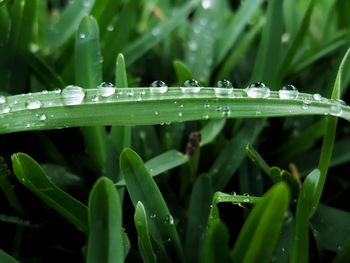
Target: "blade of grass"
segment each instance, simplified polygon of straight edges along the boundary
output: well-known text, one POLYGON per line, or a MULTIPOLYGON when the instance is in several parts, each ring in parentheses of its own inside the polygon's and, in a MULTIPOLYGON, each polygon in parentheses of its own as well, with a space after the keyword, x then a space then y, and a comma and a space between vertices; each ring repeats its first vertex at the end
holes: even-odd
POLYGON ((233 248, 230 253, 231 259, 235 262, 267 262, 269 261, 279 236, 283 221, 284 214, 288 208, 290 199, 288 186, 284 183, 280 183, 273 186, 262 198, 255 206, 249 215, 241 230, 233 248))
POLYGON ((222 130, 225 125, 226 121, 225 119, 221 119, 217 120, 212 120, 207 123, 201 130, 200 132, 201 136, 200 147, 202 147, 212 142, 216 137, 222 130))
POLYGON ((277 71, 280 61, 281 39, 283 22, 282 13, 282 9, 283 1, 277 0, 270 0, 268 4, 266 16, 267 21, 263 31, 262 37, 254 67, 252 75, 251 82, 263 82, 272 88, 276 90, 277 71))
MULTIPOLYGON (((198 177, 195 182, 192 190, 188 212, 188 219, 186 229, 186 236, 185 247, 186 257, 189 262, 198 262, 199 251, 201 251, 202 236, 204 232, 210 210, 210 206, 212 197, 212 193, 211 178, 207 174, 203 174, 198 177)), ((214 227, 213 232, 217 231, 216 230, 214 225, 214 227)), ((225 262, 224 260, 219 262, 225 262)), ((213 245, 214 243, 210 243, 213 245)))
MULTIPOLYGON (((320 201, 327 174, 332 154, 335 138, 337 122, 337 118, 330 115, 327 119, 327 123, 326 130, 322 146, 321 151, 318 168, 320 170, 321 176, 317 188, 316 193, 316 197, 312 205, 312 214, 314 214, 317 208, 320 201)), ((335 100, 339 99, 341 90, 343 88, 342 77, 343 69, 345 64, 347 64, 350 58, 349 53, 350 55, 350 49, 348 49, 340 65, 332 92, 331 99, 335 100)))
MULTIPOLYGON (((92 16, 87 16, 82 19, 76 35, 75 54, 76 58, 75 69, 75 74, 76 84, 80 86, 88 89, 97 87, 102 81, 102 72, 99 33, 97 22, 92 16)), ((107 160, 107 137, 104 127, 87 127, 82 130, 88 154, 91 156, 91 160, 100 173, 104 174, 106 170, 107 160)))
POLYGON ((320 176, 319 170, 314 170, 307 176, 300 191, 298 200, 297 204, 295 220, 296 224, 295 226, 293 242, 290 260, 291 263, 307 263, 309 260, 309 221, 311 213, 311 207, 314 199, 320 176))
MULTIPOLYGON (((183 154, 182 153, 175 150, 171 150, 157 156, 145 163, 145 165, 152 177, 154 177, 167 171, 188 162, 188 156, 183 154)), ((126 180, 122 179, 115 184, 118 186, 125 186, 125 181, 126 180)))
MULTIPOLYGON (((45 94, 39 93, 11 96, 7 97, 7 103, 3 103, 0 108, 1 115, 0 128, 0 134, 18 131, 43 130, 56 128, 107 125, 147 125, 174 122, 182 122, 192 120, 234 118, 260 118, 282 116, 320 115, 331 114, 336 114, 345 119, 350 121, 350 110, 348 106, 344 106, 335 101, 326 100, 314 101, 311 94, 299 93, 297 99, 282 100, 278 98, 278 92, 271 92, 270 97, 265 99, 259 98, 247 98, 245 90, 235 89, 234 97, 220 98, 216 96, 213 88, 203 88, 199 94, 184 94, 179 87, 168 88, 168 92, 161 95, 150 93, 149 88, 133 88, 133 96, 127 91, 119 91, 107 98, 100 98, 97 103, 92 100, 100 95, 98 89, 85 90, 85 97, 82 103, 78 105, 65 106, 62 95, 54 91, 45 94), (40 100, 42 107, 38 109, 26 109, 25 103, 32 100, 40 100), (311 101, 307 109, 303 108, 304 100, 311 101), (45 115, 46 119, 42 120, 38 117, 45 115), (236 96, 245 96, 240 99, 236 96), (182 116, 178 115, 181 109, 182 116)), ((254 128, 246 132, 251 133, 259 128, 255 125, 250 125, 254 128)), ((249 139, 246 143, 253 141, 249 139)))
POLYGON ((13 257, 11 256, 1 249, 0 250, 0 261, 3 263, 19 263, 19 261, 13 257))
POLYGON ((97 180, 92 189, 89 196, 89 206, 88 204, 90 230, 87 253, 87 262, 90 263, 101 262, 106 263, 123 262, 124 255, 122 233, 122 209, 118 193, 111 180, 105 177, 102 177, 97 180))
POLYGON ((124 54, 127 59, 127 66, 134 62, 163 39, 169 35, 173 30, 186 20, 186 19, 190 13, 198 3, 198 0, 192 0, 181 7, 177 9, 175 9, 171 17, 166 21, 162 23, 154 28, 148 33, 139 38, 125 48, 123 51, 124 54))
POLYGON ((237 12, 231 19, 227 26, 226 32, 222 34, 222 38, 218 45, 217 49, 218 53, 217 58, 214 64, 217 66, 226 56, 229 51, 235 44, 239 38, 242 33, 244 29, 252 18, 256 13, 263 1, 261 0, 257 0, 255 1, 247 1, 242 4, 237 12))
POLYGON ((192 79, 192 74, 190 70, 186 64, 178 60, 175 60, 173 63, 173 67, 174 67, 177 79, 177 85, 179 86, 183 84, 186 80, 192 79))
POLYGON ((125 149, 122 153, 120 159, 120 167, 126 183, 127 189, 134 206, 136 206, 138 201, 141 201, 144 205, 146 211, 150 219, 150 234, 159 246, 163 246, 170 258, 171 258, 176 262, 183 262, 184 258, 178 234, 173 219, 161 194, 156 184, 152 178, 140 157, 135 152, 130 149, 125 149))
POLYGON ((40 198, 46 203, 57 211, 69 221, 75 225, 79 230, 85 233, 88 233, 88 224, 87 207, 60 189, 50 182, 47 176, 38 163, 34 161, 31 157, 23 153, 18 153, 11 156, 12 160, 14 172, 18 180, 27 188, 40 198))
POLYGON ((52 19, 48 27, 47 38, 47 49, 51 52, 55 51, 69 39, 74 33, 78 27, 82 18, 89 14, 90 11, 95 4, 95 0, 83 0, 85 1, 77 0, 73 0, 69 2, 69 3, 60 15, 52 19))
POLYGON ((136 205, 135 209, 134 220, 135 226, 137 231, 139 243, 139 247, 143 262, 149 263, 153 263, 157 262, 155 254, 153 250, 149 233, 148 222, 147 218, 146 211, 142 203, 142 202, 139 201, 136 205))

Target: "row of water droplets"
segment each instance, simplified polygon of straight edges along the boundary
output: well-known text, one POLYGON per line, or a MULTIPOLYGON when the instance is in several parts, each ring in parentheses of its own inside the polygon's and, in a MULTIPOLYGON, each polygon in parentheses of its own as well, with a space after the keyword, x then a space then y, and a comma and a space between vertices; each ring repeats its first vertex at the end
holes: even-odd
MULTIPOLYGON (((102 99, 106 101, 114 95, 117 98, 122 95, 126 98, 134 97, 136 101, 141 101, 147 92, 158 97, 168 92, 169 88, 163 81, 157 80, 152 83, 148 88, 137 89, 133 88, 125 89, 126 88, 118 89, 111 84, 103 82, 99 85, 97 90, 85 90, 78 86, 70 85, 61 90, 59 89, 50 92, 42 90, 42 94, 55 94, 60 96, 60 100, 42 100, 43 96, 35 100, 35 96, 25 101, 24 107, 29 110, 39 109, 43 107, 58 106, 64 105, 68 106, 81 104, 84 100, 88 103, 95 103, 102 99), (91 93, 92 95, 86 96, 91 93)), ((299 91, 292 85, 288 85, 284 86, 278 91, 278 95, 272 93, 268 87, 262 83, 256 83, 250 84, 246 89, 235 89, 230 81, 221 79, 213 89, 217 97, 234 98, 279 98, 283 100, 287 100, 303 99, 302 109, 308 110, 310 104, 316 102, 325 102, 329 103, 329 110, 325 113, 335 116, 342 116, 342 106, 346 106, 345 102, 339 100, 335 101, 324 98, 319 94, 310 95, 299 98, 299 91)), ((198 81, 193 79, 186 80, 180 88, 183 95, 191 96, 200 93, 203 88, 198 81)), ((10 105, 5 96, 0 96, 0 115, 11 112, 13 107, 15 112, 18 100, 13 100, 10 105)), ((221 112, 224 117, 230 116, 230 108, 227 106, 219 106, 216 110, 221 112)), ((208 100, 204 105, 204 119, 208 119, 211 105, 208 100)), ((39 112, 35 115, 39 121, 44 122, 48 117, 44 114, 39 112)), ((16 110, 23 110, 23 106, 19 105, 16 110)), ((183 109, 183 104, 178 104, 179 110, 183 109)), ((183 112, 179 111, 178 117, 182 117, 183 112)), ((155 115, 159 115, 159 111, 155 111, 155 115)), ((30 94, 16 96, 25 96, 30 94)), ((174 103, 177 104, 176 100, 174 103)))

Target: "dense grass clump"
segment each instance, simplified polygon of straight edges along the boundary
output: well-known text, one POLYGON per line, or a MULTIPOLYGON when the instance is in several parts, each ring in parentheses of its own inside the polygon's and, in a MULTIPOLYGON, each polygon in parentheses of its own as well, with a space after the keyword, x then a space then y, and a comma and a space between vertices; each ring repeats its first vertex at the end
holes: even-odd
POLYGON ((350 262, 350 208, 347 201, 350 194, 347 173, 350 157, 348 89, 350 80, 349 51, 350 24, 348 17, 350 2, 339 0, 256 0, 252 1, 178 0, 139 1, 135 0, 77 0, 65 1, 43 0, 0 0, 0 223, 1 227, 0 262, 260 262, 350 262))

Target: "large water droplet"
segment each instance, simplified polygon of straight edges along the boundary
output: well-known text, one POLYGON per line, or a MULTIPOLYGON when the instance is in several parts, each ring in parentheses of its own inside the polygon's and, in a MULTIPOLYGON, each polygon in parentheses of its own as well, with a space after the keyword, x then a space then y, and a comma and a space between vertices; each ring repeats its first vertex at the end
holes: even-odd
POLYGON ((320 94, 316 93, 314 94, 313 95, 313 99, 316 101, 321 101, 322 97, 320 94))
POLYGON ((282 87, 283 88, 279 90, 279 97, 282 99, 295 99, 297 98, 299 93, 297 89, 292 85, 289 84, 282 87))
POLYGON ((1 95, 0 98, 0 104, 2 104, 6 102, 6 97, 1 95))
POLYGON ((263 83, 258 82, 252 84, 247 87, 246 92, 248 96, 248 97, 253 98, 265 98, 269 97, 270 93, 270 89, 263 84, 263 83))
POLYGON ((7 104, 1 104, 1 105, 0 109, 1 113, 8 113, 12 110, 11 109, 7 104))
POLYGON ((81 87, 72 85, 69 85, 62 90, 61 94, 65 105, 79 105, 83 100, 85 96, 85 92, 84 91, 81 87))
POLYGON ((27 109, 37 109, 41 107, 42 105, 40 101, 38 100, 30 100, 25 103, 27 109))
POLYGON ((40 121, 44 122, 47 118, 45 114, 43 113, 40 113, 36 114, 36 116, 40 121))
POLYGON ((112 96, 115 92, 116 90, 114 86, 110 83, 102 82, 98 87, 100 96, 103 97, 108 97, 112 96))
POLYGON ((329 110, 329 114, 333 116, 341 116, 342 114, 342 109, 340 104, 336 101, 332 100, 332 104, 330 106, 329 110))
POLYGON ((153 82, 152 82, 150 86, 150 92, 153 93, 163 93, 167 92, 168 88, 166 84, 162 81, 161 80, 157 80, 153 82))
POLYGON ((185 93, 198 93, 201 89, 201 87, 198 81, 194 79, 190 79, 192 80, 186 80, 181 88, 182 92, 185 93))
POLYGON ((216 95, 219 95, 217 96, 232 94, 233 92, 233 86, 231 82, 227 80, 221 80, 217 82, 217 86, 218 87, 214 88, 216 95))

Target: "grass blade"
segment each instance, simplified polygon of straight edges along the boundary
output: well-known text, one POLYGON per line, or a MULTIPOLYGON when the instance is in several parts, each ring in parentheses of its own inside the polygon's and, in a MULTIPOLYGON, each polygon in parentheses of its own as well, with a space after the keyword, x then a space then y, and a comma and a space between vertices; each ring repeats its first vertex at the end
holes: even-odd
POLYGON ((156 241, 159 246, 164 247, 168 255, 176 262, 182 262, 184 261, 182 249, 177 231, 173 219, 161 194, 156 184, 152 178, 140 157, 135 152, 130 149, 125 149, 122 153, 120 159, 120 168, 125 180, 128 192, 135 207, 138 201, 142 202, 149 217, 151 219, 149 223, 151 236, 156 241))
POLYGON ((63 44, 72 36, 78 27, 79 24, 84 16, 88 15, 95 3, 95 0, 88 0, 82 1, 78 0, 74 0, 69 3, 61 14, 56 18, 51 21, 48 29, 47 46, 46 48, 52 52, 59 48, 63 44))
POLYGON ((31 157, 23 153, 18 153, 13 155, 12 156, 12 160, 14 172, 18 180, 27 188, 40 198, 46 203, 57 211, 80 230, 85 233, 88 233, 88 226, 87 207, 60 189, 50 182, 47 176, 38 163, 34 161, 31 157))
POLYGON ((267 20, 263 33, 261 42, 259 48, 253 71, 251 80, 254 82, 263 82, 272 88, 276 89, 275 82, 276 82, 278 65, 279 65, 280 61, 281 39, 283 22, 282 15, 282 9, 283 1, 277 0, 272 0, 268 2, 267 15, 266 13, 267 20), (265 65, 269 65, 268 67, 265 65))
MULTIPOLYGON (((211 178, 207 174, 203 174, 197 178, 193 186, 188 211, 188 218, 186 230, 186 236, 185 247, 186 257, 189 262, 198 262, 199 251, 201 251, 202 240, 201 238, 204 232, 210 210, 210 206, 212 197, 212 193, 211 178)), ((213 233, 217 230, 213 229, 213 233)))
POLYGON ((295 222, 296 222, 293 241, 293 246, 292 248, 290 262, 293 263, 307 263, 309 259, 309 219, 312 211, 311 207, 314 199, 320 176, 320 172, 318 170, 314 170, 307 176, 300 191, 298 200, 297 204, 295 222))
MULTIPOLYGON (((316 197, 312 205, 312 215, 316 210, 320 201, 327 174, 332 154, 335 138, 337 122, 337 118, 330 115, 327 119, 327 123, 326 130, 322 146, 321 151, 318 168, 320 171, 321 175, 320 179, 319 184, 316 191, 316 197)), ((339 99, 341 90, 343 87, 343 78, 342 80, 343 69, 348 62, 350 58, 350 49, 348 49, 339 67, 336 79, 333 88, 332 92, 331 99, 335 100, 339 99)))
POLYGON ((201 137, 200 146, 202 147, 212 142, 216 137, 222 130, 225 125, 226 121, 225 119, 220 119, 218 120, 212 120, 207 123, 201 130, 200 133, 201 133, 201 137))
MULTIPOLYGON (((75 52, 76 56, 75 69, 75 74, 76 84, 80 86, 88 89, 96 87, 102 82, 102 71, 100 47, 99 30, 96 20, 91 16, 84 17, 79 25, 78 31, 76 37, 75 52)), ((107 142, 106 144, 107 137, 104 127, 87 127, 82 130, 84 137, 87 150, 95 167, 99 169, 100 172, 106 171, 107 159, 107 142)))
POLYGON ((123 52, 127 60, 127 66, 134 62, 138 59, 145 53, 152 48, 163 39, 169 35, 173 30, 186 20, 186 19, 190 13, 198 3, 198 0, 192 0, 180 8, 175 10, 170 18, 166 21, 162 23, 158 26, 154 28, 148 33, 138 39, 126 47, 123 52))
POLYGON ((90 193, 88 209, 89 213, 89 221, 90 229, 87 256, 87 263, 95 263, 99 262, 104 263, 124 262, 124 256, 122 232, 122 209, 118 193, 112 181, 105 177, 101 177, 95 183, 90 193))
POLYGON ((273 186, 262 198, 255 206, 251 212, 242 228, 233 248, 230 253, 231 259, 235 262, 267 262, 269 261, 279 236, 283 221, 283 217, 289 205, 289 187, 284 183, 280 183, 273 186))
POLYGON ((148 222, 146 212, 142 202, 139 201, 136 206, 135 209, 134 220, 138 236, 139 243, 139 247, 143 262, 148 263, 153 263, 157 262, 155 254, 153 250, 149 233, 148 222))
POLYGON ((1 249, 0 250, 0 261, 3 263, 18 263, 20 262, 5 252, 1 249))

